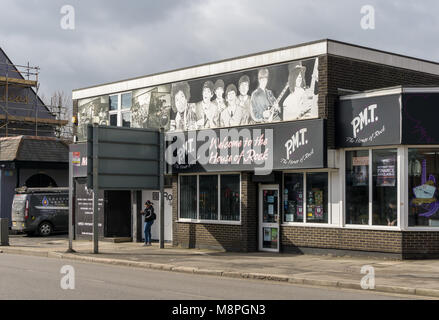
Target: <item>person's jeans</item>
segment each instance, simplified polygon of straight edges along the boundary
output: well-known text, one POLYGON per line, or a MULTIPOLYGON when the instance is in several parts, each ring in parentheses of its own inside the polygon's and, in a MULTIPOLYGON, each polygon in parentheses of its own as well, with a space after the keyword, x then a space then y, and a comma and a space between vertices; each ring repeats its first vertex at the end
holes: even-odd
POLYGON ((151 243, 151 227, 154 222, 155 221, 148 221, 150 222, 145 222, 144 231, 145 239, 145 243, 151 243))

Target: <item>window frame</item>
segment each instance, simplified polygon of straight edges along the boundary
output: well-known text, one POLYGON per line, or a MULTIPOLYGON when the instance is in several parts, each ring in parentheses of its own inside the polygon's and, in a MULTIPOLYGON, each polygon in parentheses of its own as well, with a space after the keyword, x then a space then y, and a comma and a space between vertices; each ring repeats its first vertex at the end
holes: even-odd
POLYGON ((242 225, 242 176, 240 172, 214 173, 206 173, 190 174, 192 173, 178 175, 178 211, 177 222, 182 223, 207 224, 213 224, 236 225, 242 225), (239 221, 235 221, 221 220, 221 175, 235 175, 239 176, 239 190, 240 194, 239 213, 239 221), (210 176, 216 175, 218 183, 218 193, 217 191, 218 199, 218 213, 217 211, 218 219, 216 220, 212 220, 200 219, 199 193, 200 189, 199 176, 211 175, 210 176), (197 176, 197 219, 183 218, 180 217, 181 212, 180 208, 181 200, 181 190, 180 192, 181 184, 181 176, 197 176))
POLYGON ((335 170, 321 169, 315 170, 291 170, 283 171, 282 178, 282 189, 281 202, 282 208, 281 212, 282 216, 280 225, 286 227, 290 226, 323 227, 333 228, 332 207, 331 203, 332 195, 332 172, 335 170), (328 196, 327 194, 328 222, 326 223, 320 223, 308 222, 306 213, 307 211, 307 196, 306 192, 307 184, 307 174, 311 174, 313 173, 327 173, 328 179, 328 196), (298 173, 303 174, 303 186, 304 190, 303 201, 303 207, 304 217, 303 222, 284 222, 285 215, 284 200, 285 178, 285 174, 289 174, 291 173, 298 173))
POLYGON ((342 153, 340 170, 342 177, 341 181, 342 185, 342 199, 343 203, 342 208, 343 212, 342 216, 341 227, 347 229, 387 230, 392 231, 401 231, 405 229, 406 219, 401 218, 403 213, 408 217, 408 206, 406 206, 402 209, 402 203, 408 203, 408 197, 407 192, 408 188, 406 178, 408 165, 406 159, 404 148, 400 146, 390 145, 389 146, 369 147, 360 147, 356 148, 342 149, 342 153), (393 226, 373 225, 373 162, 373 150, 389 150, 391 149, 396 150, 397 160, 397 193, 397 225, 393 226), (354 151, 363 151, 367 150, 369 153, 369 216, 368 224, 347 224, 346 221, 346 170, 346 153, 354 151))
POLYGON ((409 196, 408 175, 409 153, 410 149, 439 149, 439 145, 408 145, 403 147, 404 157, 405 161, 404 162, 404 177, 406 177, 406 180, 404 180, 404 201, 407 205, 404 206, 404 211, 403 213, 404 219, 402 227, 402 230, 407 231, 434 231, 439 232, 439 227, 421 226, 409 226, 409 196))
POLYGON ((131 98, 132 96, 132 91, 125 91, 127 92, 122 92, 114 94, 111 94, 107 97, 109 97, 109 116, 108 120, 110 124, 110 121, 111 115, 117 115, 117 127, 122 127, 123 121, 123 114, 130 113, 130 125, 132 121, 131 108, 132 108, 132 104, 130 108, 122 109, 122 95, 127 94, 131 94, 131 98), (110 110, 110 97, 114 97, 117 96, 117 109, 115 110, 110 110))

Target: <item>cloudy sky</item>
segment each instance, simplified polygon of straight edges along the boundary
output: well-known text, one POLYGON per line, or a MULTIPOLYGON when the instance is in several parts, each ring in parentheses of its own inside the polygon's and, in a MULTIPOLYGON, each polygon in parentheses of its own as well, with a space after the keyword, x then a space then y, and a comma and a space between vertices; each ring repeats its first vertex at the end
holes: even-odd
POLYGON ((70 95, 73 89, 194 65, 321 39, 328 38, 376 48, 439 62, 439 1, 435 0, 335 0, 331 1, 323 0, 170 0, 52 0, 48 1, 28 0, 0 0, 2 11, 0 22, 0 45, 17 65, 29 62, 41 68, 41 91, 47 97, 59 89, 70 95), (362 30, 360 23, 363 16, 360 9, 365 5, 372 5, 375 10, 375 30, 362 30), (75 10, 75 30, 62 30, 60 22, 64 15, 60 11, 64 5, 71 5, 75 10))

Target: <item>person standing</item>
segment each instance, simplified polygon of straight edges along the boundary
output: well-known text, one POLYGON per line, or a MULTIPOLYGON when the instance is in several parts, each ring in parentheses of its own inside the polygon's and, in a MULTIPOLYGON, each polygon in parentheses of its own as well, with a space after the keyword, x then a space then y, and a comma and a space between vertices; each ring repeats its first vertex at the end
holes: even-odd
POLYGON ((145 228, 144 226, 145 241, 144 246, 151 246, 151 227, 153 224, 156 217, 154 210, 154 208, 152 202, 148 200, 148 201, 145 202, 145 209, 142 213, 143 216, 144 214, 145 228))

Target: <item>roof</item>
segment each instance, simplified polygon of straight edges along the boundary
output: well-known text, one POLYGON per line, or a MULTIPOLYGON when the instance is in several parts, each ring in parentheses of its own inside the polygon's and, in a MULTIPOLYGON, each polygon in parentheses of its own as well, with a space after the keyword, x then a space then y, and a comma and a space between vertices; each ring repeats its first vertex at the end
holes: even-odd
POLYGON ((371 62, 396 67, 437 75, 439 75, 439 63, 365 47, 328 39, 324 39, 318 41, 310 42, 297 45, 214 62, 144 76, 72 90, 72 99, 81 99, 116 93, 193 79, 226 73, 235 72, 267 65, 282 63, 315 57, 326 54, 371 62))
POLYGON ((410 93, 439 93, 439 86, 392 86, 394 87, 389 87, 370 90, 363 91, 350 94, 343 95, 338 98, 341 100, 348 100, 368 98, 380 96, 393 95, 397 94, 410 93))
POLYGON ((12 137, 0 138, 0 161, 15 161, 38 162, 57 162, 55 163, 63 162, 67 163, 69 154, 68 144, 59 139, 45 137, 23 136, 18 136, 16 137, 12 137))

